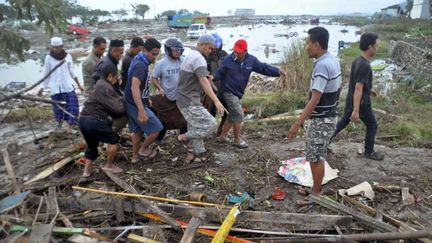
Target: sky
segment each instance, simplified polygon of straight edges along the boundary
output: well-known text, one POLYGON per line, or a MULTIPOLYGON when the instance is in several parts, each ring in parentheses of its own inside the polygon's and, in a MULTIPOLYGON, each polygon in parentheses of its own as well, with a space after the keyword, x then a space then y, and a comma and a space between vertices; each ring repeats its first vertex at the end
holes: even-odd
POLYGON ((254 8, 257 15, 297 15, 308 14, 317 15, 346 14, 355 12, 370 13, 378 12, 382 8, 405 1, 403 0, 233 0, 183 0, 179 1, 169 0, 152 0, 154 1, 143 0, 78 0, 79 4, 92 8, 96 8, 110 11, 122 8, 129 10, 131 9, 130 3, 138 3, 147 4, 150 8, 148 17, 152 18, 157 14, 167 10, 173 9, 178 10, 184 8, 190 10, 197 10, 201 12, 208 13, 212 16, 216 16, 227 15, 228 10, 234 11, 238 8, 254 8))

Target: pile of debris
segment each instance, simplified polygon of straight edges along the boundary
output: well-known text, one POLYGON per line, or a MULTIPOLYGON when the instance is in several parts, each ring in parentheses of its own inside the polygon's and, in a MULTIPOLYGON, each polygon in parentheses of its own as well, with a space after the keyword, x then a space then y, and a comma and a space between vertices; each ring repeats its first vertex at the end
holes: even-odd
MULTIPOLYGON (((308 242, 333 242, 414 239, 424 242, 432 242, 426 237, 432 237, 431 229, 418 231, 407 224, 383 213, 382 206, 375 209, 364 204, 349 195, 360 193, 365 197, 371 197, 371 186, 363 184, 341 192, 336 200, 331 197, 309 194, 310 201, 325 208, 325 213, 302 214, 277 211, 259 211, 260 204, 283 199, 272 194, 272 188, 265 187, 254 195, 244 194, 240 196, 231 195, 224 200, 207 195, 202 192, 190 192, 182 197, 173 190, 170 196, 164 188, 157 188, 156 184, 174 177, 178 174, 203 168, 209 172, 216 161, 179 166, 173 163, 167 169, 157 165, 150 169, 148 164, 135 173, 131 169, 120 175, 105 171, 90 179, 81 178, 74 162, 79 162, 81 146, 71 146, 63 149, 62 154, 69 154, 53 164, 51 160, 43 161, 35 157, 33 167, 40 171, 25 180, 18 180, 7 147, 2 150, 4 165, 11 183, 0 191, 3 197, 0 201, 0 238, 5 242, 100 242, 210 242, 308 242), (152 182, 151 175, 159 179, 152 182), (144 179, 136 174, 147 175, 144 179), (338 214, 330 214, 331 210, 338 214)), ((374 190, 402 190, 403 203, 414 204, 414 199, 407 189, 374 186, 374 190)), ((204 178, 210 183, 216 180, 214 175, 207 174, 204 178)), ((173 153, 166 153, 166 160, 171 157, 173 153)), ((177 185, 171 185, 177 190, 183 190, 177 185)), ((164 148, 171 146, 169 142, 164 148)), ((190 178, 183 176, 186 181, 190 178)))

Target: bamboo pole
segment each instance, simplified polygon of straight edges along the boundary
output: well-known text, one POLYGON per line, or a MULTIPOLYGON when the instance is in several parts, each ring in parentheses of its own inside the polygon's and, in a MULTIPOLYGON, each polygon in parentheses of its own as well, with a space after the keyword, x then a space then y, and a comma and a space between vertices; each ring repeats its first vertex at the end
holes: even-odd
POLYGON ((129 193, 119 192, 115 192, 97 189, 81 187, 79 186, 75 186, 71 187, 75 190, 78 190, 103 194, 118 196, 132 197, 137 198, 143 198, 151 200, 158 201, 168 202, 180 204, 181 203, 185 203, 193 205, 204 206, 214 207, 219 208, 230 208, 229 206, 218 204, 209 203, 196 201, 192 201, 173 199, 145 195, 129 193))
POLYGON ((238 211, 239 206, 234 206, 230 211, 219 229, 211 242, 212 243, 223 243, 225 240, 231 228, 235 221, 236 217, 239 213, 239 209, 238 211))

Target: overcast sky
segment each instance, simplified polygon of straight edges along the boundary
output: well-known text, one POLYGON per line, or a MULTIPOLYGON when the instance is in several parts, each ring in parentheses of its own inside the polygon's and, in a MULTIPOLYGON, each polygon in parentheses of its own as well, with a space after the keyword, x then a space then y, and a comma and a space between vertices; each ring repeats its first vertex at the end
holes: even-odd
POLYGON ((131 9, 130 3, 139 3, 146 4, 150 7, 149 18, 166 10, 173 9, 178 10, 180 9, 197 10, 214 16, 227 15, 228 9, 233 11, 237 8, 254 8, 257 15, 297 15, 304 14, 321 15, 347 13, 357 12, 366 13, 373 13, 378 11, 382 8, 405 1, 403 0, 183 0, 179 1, 169 0, 155 0, 151 1, 145 0, 83 0, 77 0, 82 5, 110 11, 122 8, 131 9))

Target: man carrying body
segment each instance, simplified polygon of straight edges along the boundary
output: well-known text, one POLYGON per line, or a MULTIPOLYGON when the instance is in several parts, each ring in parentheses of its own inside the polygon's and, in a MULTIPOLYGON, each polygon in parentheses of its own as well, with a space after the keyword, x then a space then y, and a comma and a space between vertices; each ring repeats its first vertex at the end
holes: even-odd
POLYGON ((143 50, 144 42, 142 38, 138 37, 134 37, 131 42, 129 48, 124 56, 122 60, 121 69, 121 80, 120 89, 124 92, 128 78, 128 71, 131 63, 135 56, 143 50))
POLYGON ((149 147, 156 139, 159 133, 163 128, 162 124, 150 108, 149 94, 150 82, 149 65, 155 61, 160 53, 161 44, 155 38, 149 38, 144 44, 144 50, 135 57, 130 66, 128 76, 128 80, 125 89, 125 98, 127 106, 128 125, 129 130, 132 134, 132 144, 133 146, 132 163, 136 163, 139 161, 139 157, 143 157, 146 159, 151 159, 157 155, 157 151, 149 147), (141 146, 141 140, 144 133, 146 136, 143 144, 141 146))
POLYGON ((224 123, 221 133, 217 139, 220 142, 228 141, 226 137, 229 131, 233 126, 234 130, 234 145, 239 148, 246 148, 249 146, 245 141, 241 140, 241 128, 244 117, 243 109, 241 103, 241 99, 243 96, 251 74, 253 71, 264 75, 276 77, 284 73, 278 68, 261 62, 254 56, 247 53, 247 42, 241 38, 234 45, 232 54, 227 56, 223 59, 221 64, 215 75, 215 80, 220 80, 221 84, 221 89, 218 96, 223 98, 229 112, 227 120, 224 123))
MULTIPOLYGON (((111 40, 109 46, 108 54, 102 58, 101 59, 96 65, 94 68, 93 73, 93 81, 95 85, 97 83, 96 82, 102 78, 102 69, 105 65, 109 65, 114 64, 117 68, 119 63, 123 55, 124 49, 124 44, 123 40, 111 40)), ((120 93, 121 95, 120 87, 118 83, 114 86, 119 95, 120 93)))
POLYGON ((91 52, 85 59, 82 64, 82 70, 84 83, 85 93, 90 94, 92 90, 94 85, 93 76, 93 72, 95 65, 99 62, 105 51, 106 47, 106 40, 102 37, 96 37, 93 41, 93 48, 91 52))
POLYGON ((160 133, 156 142, 160 142, 164 139, 165 134, 168 129, 180 129, 181 135, 187 131, 186 123, 176 105, 178 81, 179 83, 180 68, 184 58, 181 56, 184 50, 183 45, 180 41, 175 38, 170 38, 164 43, 165 57, 156 63, 152 76, 152 83, 155 85, 159 92, 160 96, 152 96, 152 107, 156 112, 164 126, 164 128, 160 133))
POLYGON ((202 106, 200 98, 202 88, 214 103, 219 113, 222 114, 225 109, 214 93, 210 84, 211 80, 208 79, 207 63, 205 58, 211 51, 214 45, 214 39, 211 35, 205 34, 199 37, 197 45, 197 50, 192 50, 185 59, 181 66, 179 83, 177 93, 177 105, 187 122, 188 132, 177 137, 180 142, 188 142, 188 150, 185 161, 187 163, 195 161, 200 161, 199 156, 206 152, 204 145, 203 138, 210 136, 216 129, 216 119, 202 106))

